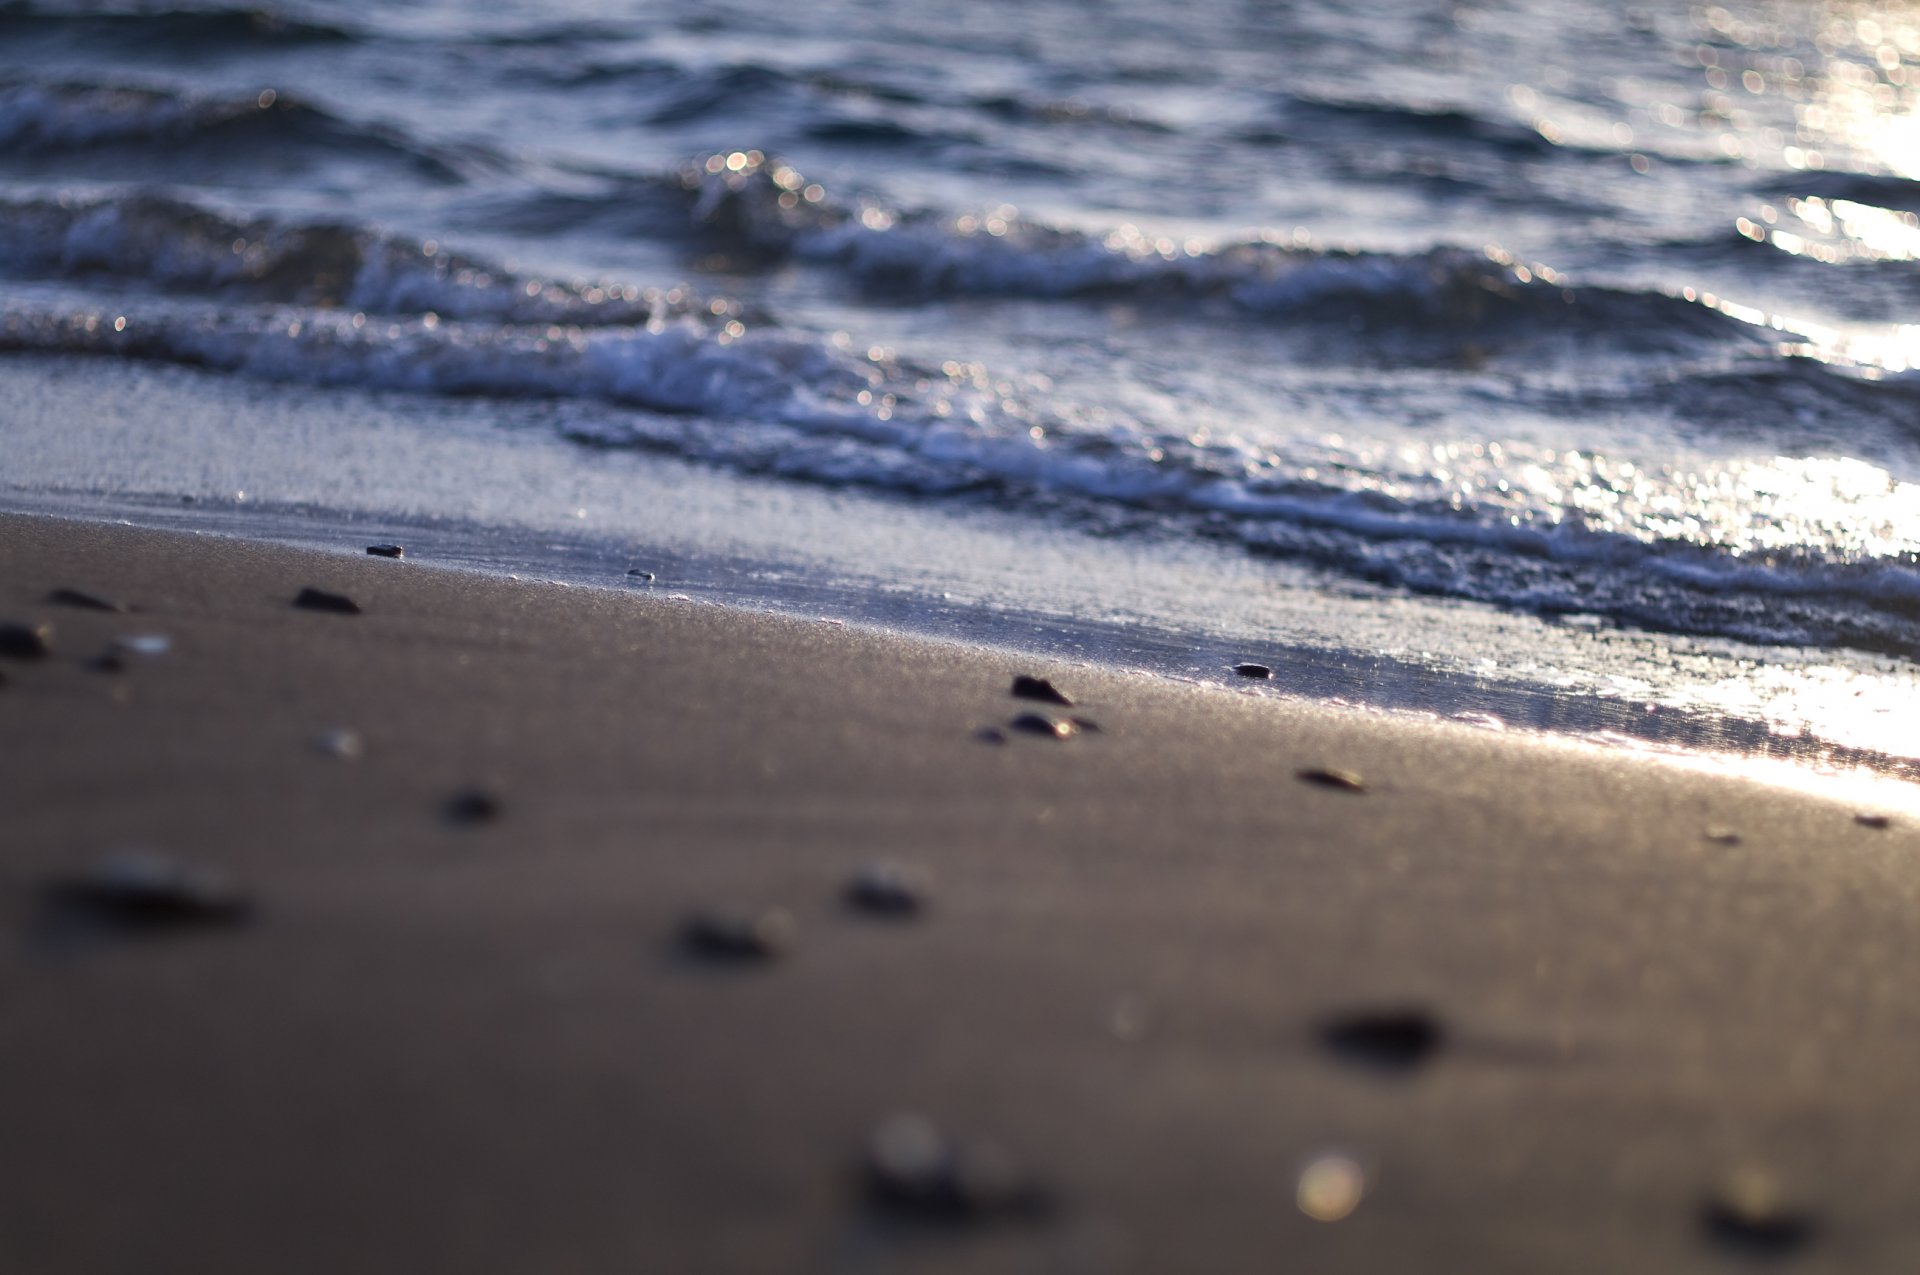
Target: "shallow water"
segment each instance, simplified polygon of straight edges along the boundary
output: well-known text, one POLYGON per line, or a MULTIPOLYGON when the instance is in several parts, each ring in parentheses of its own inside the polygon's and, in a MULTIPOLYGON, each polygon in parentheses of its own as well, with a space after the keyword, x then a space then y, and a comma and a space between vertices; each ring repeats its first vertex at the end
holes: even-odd
POLYGON ((1285 648, 1343 672, 1293 689, 1652 739, 1903 768, 1920 630, 1920 328, 1909 328, 1920 248, 1920 14, 1876 5, 1328 4, 657 4, 333 4, 256 8, 0 3, 0 480, 12 505, 160 516, 295 537, 317 525, 460 526, 466 560, 545 570, 555 529, 613 559, 645 546, 729 595, 941 627, 1073 643, 1123 629, 1122 657, 1214 676, 1219 658, 1285 648))

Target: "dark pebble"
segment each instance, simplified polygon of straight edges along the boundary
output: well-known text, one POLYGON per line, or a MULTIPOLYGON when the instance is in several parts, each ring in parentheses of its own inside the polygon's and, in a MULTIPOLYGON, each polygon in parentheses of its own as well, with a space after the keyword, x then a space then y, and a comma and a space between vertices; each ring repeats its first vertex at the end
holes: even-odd
POLYGON ((491 822, 500 818, 503 813, 503 805, 499 798, 485 790, 471 789, 456 793, 447 799, 442 808, 445 818, 452 823, 464 825, 491 822))
POLYGON ((53 882, 49 890, 51 900, 66 914, 131 929, 155 929, 233 925, 245 920, 251 908, 247 897, 225 877, 213 871, 185 866, 159 856, 145 853, 120 855, 106 860, 85 874, 53 882))
POLYGON ((950 1224, 977 1224, 995 1221, 1030 1219, 1044 1214, 1049 1209, 1046 1194, 1009 1154, 987 1142, 955 1143, 924 1117, 898 1114, 881 1124, 869 1141, 866 1170, 869 1197, 876 1210, 904 1220, 950 1224))
POLYGON ((404 547, 398 544, 377 544, 368 546, 366 550, 366 554, 392 559, 400 559, 405 557, 404 547))
POLYGON ((0 656, 18 660, 36 660, 45 658, 51 653, 54 630, 49 624, 29 625, 14 623, 0 624, 0 656))
POLYGON ((1890 827, 1892 822, 1889 816, 1883 814, 1863 813, 1854 814, 1854 822, 1861 826, 1874 829, 1886 829, 1890 827))
POLYGON ((48 603, 76 608, 113 613, 126 613, 129 609, 126 605, 77 590, 65 588, 59 588, 52 591, 47 598, 48 603))
POLYGON ((846 888, 846 899, 850 905, 864 912, 891 917, 908 917, 920 914, 928 905, 928 886, 923 874, 907 866, 883 862, 868 865, 855 874, 846 888))
POLYGON ((697 912, 686 921, 681 933, 682 944, 691 953, 709 959, 736 962, 761 962, 777 958, 791 946, 795 931, 793 919, 785 910, 777 908, 755 910, 727 907, 714 907, 697 912))
POLYGON ((115 674, 124 672, 127 666, 125 658, 117 648, 109 648, 108 650, 88 661, 85 666, 90 671, 108 674, 115 674))
POLYGON ((1363 1011, 1333 1018, 1324 1023, 1319 1034, 1324 1045, 1337 1055, 1351 1062, 1393 1072, 1411 1072, 1429 1061, 1444 1043, 1444 1029, 1436 1019, 1421 1009, 1363 1011))
POLYGON ((630 577, 639 579, 647 583, 653 583, 656 578, 655 573, 649 571, 638 569, 630 569, 626 574, 630 577))
POLYGON ((355 601, 345 595, 332 593, 306 586, 294 599, 293 605, 299 608, 329 613, 353 615, 361 614, 362 609, 355 601))
POLYGON ((1250 662, 1242 662, 1233 666, 1232 671, 1242 677, 1254 679, 1270 679, 1273 674, 1272 668, 1266 665, 1250 662))
POLYGON ((1296 771, 1296 777, 1302 781, 1320 786, 1354 792, 1364 792, 1366 786, 1361 777, 1350 771, 1328 768, 1309 768, 1296 771))
POLYGON ((1015 675, 1012 684, 1011 693, 1013 697, 1038 701, 1064 706, 1073 706, 1073 701, 1046 679, 1023 675, 1015 675))
POLYGON ((1818 1226, 1810 1215, 1785 1208, 1771 1182, 1762 1175, 1739 1175, 1702 1203, 1701 1222, 1708 1235, 1718 1244, 1761 1257, 1778 1257, 1797 1251, 1813 1239, 1818 1226))
POLYGON ((1009 723, 1011 729, 1062 741, 1076 734, 1079 728, 1072 722, 1056 719, 1041 713, 1022 713, 1009 723))

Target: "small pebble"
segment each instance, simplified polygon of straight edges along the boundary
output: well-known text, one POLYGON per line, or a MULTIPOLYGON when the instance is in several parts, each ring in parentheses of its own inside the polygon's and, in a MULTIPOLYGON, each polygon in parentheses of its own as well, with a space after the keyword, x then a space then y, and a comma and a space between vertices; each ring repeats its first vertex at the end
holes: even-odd
POLYGON ((1704 834, 1705 840, 1714 844, 1726 846, 1732 846, 1741 844, 1742 838, 1740 834, 1732 830, 1720 828, 1711 828, 1704 834))
POLYGON ((63 910, 125 927, 147 929, 235 924, 245 919, 251 907, 245 895, 221 874, 180 864, 156 854, 141 852, 112 856, 84 874, 52 883, 49 895, 63 910))
POLYGON ((363 609, 350 597, 305 586, 294 600, 293 605, 298 608, 337 614, 358 615, 363 609))
POLYGON ((912 917, 924 911, 928 902, 928 885, 924 874, 910 867, 896 863, 880 862, 863 867, 851 879, 846 890, 847 903, 862 911, 888 917, 912 917))
POLYGON ((18 660, 36 660, 45 658, 51 653, 54 630, 50 624, 29 625, 17 623, 0 623, 0 656, 18 660))
POLYGON ((1043 713, 1022 713, 1009 723, 1011 729, 1052 739, 1061 740, 1069 738, 1078 732, 1079 728, 1071 721, 1055 719, 1043 713))
POLYGON ((630 577, 639 579, 646 583, 653 583, 656 579, 655 573, 640 569, 629 569, 626 574, 630 577))
POLYGON ((80 591, 66 588, 57 588, 48 595, 47 603, 83 609, 114 613, 124 613, 130 609, 123 604, 80 591))
POLYGON ((166 653, 171 649, 172 643, 170 638, 163 634, 135 634, 121 636, 114 640, 113 647, 115 651, 147 657, 158 656, 166 653))
POLYGON ((1420 1009, 1391 1009, 1376 1011, 1364 1011, 1332 1018, 1321 1026, 1320 1036, 1324 1046, 1347 1060, 1386 1071, 1411 1072, 1426 1063, 1442 1047, 1445 1033, 1439 1021, 1420 1009))
POLYGON ((366 551, 367 555, 378 556, 391 559, 400 559, 405 557, 404 547, 398 544, 376 544, 367 546, 366 551))
POLYGON ((1736 1173, 1701 1205, 1701 1223, 1711 1238, 1726 1247, 1742 1250, 1757 1256, 1780 1256, 1800 1249, 1813 1238, 1817 1226, 1812 1217, 1784 1206, 1777 1186, 1768 1174, 1749 1169, 1736 1173))
POLYGON ((86 662, 85 668, 94 672, 109 674, 117 674, 125 671, 127 663, 117 647, 108 650, 86 662))
POLYGON ((728 907, 702 909, 687 920, 681 931, 682 944, 691 953, 711 959, 738 962, 760 962, 777 958, 791 946, 796 927, 790 914, 779 907, 757 910, 728 907))
POLYGON ((1048 1197, 1010 1155, 988 1142, 956 1144, 923 1116, 905 1114, 893 1116, 881 1124, 869 1140, 866 1174, 872 1204, 886 1214, 913 1221, 967 1224, 1038 1217, 1047 1211, 1048 1197))
POLYGON ((314 747, 323 754, 342 760, 356 760, 364 754, 364 739, 356 732, 345 727, 325 731, 314 738, 314 747))
POLYGON ((1320 786, 1355 792, 1365 792, 1366 785, 1359 775, 1346 770, 1329 768, 1307 768, 1296 771, 1296 777, 1302 781, 1320 786))
POLYGON ((1250 662, 1242 662, 1233 666, 1232 671, 1242 677, 1253 679, 1270 679, 1273 674, 1272 667, 1261 664, 1250 662))
POLYGON ((1073 706, 1073 701, 1046 679, 1023 675, 1015 675, 1012 684, 1011 693, 1013 697, 1050 703, 1062 706, 1073 706))
POLYGON ((1886 829, 1890 827, 1892 822, 1889 816, 1884 814, 1868 813, 1856 813, 1854 817, 1854 822, 1861 826, 1874 829, 1886 829))
POLYGON ((501 817, 503 809, 500 799, 491 793, 480 789, 468 789, 456 793, 449 797, 442 807, 445 818, 452 823, 464 825, 491 822, 501 817))

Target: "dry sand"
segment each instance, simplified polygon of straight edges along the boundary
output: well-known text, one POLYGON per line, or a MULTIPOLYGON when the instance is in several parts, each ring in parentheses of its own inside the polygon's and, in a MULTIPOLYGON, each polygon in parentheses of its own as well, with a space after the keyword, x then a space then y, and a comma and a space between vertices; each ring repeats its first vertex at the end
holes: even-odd
POLYGON ((1835 799, 1632 755, 1244 694, 666 599, 659 591, 562 589, 383 560, 61 521, 0 517, 0 619, 55 625, 50 658, 0 662, 0 1271, 17 1272, 1717 1271, 1775 1258, 1794 1271, 1920 1270, 1920 822, 1868 828, 1835 799), (129 846, 231 874, 251 912, 130 926, 93 897, 52 892, 129 846), (909 1111, 1018 1162, 1030 1195, 990 1162, 930 1202, 978 1207, 943 1219, 876 1195, 864 1167, 875 1128, 909 1111), (769 960, 706 956, 681 942, 689 914, 724 900, 790 914, 792 944, 769 960), (1050 676, 1101 729, 1069 739, 978 737, 1030 707, 1007 693, 1015 672, 1050 676), (873 916, 845 903, 849 875, 878 858, 926 872, 929 908, 917 918, 873 916), (1331 1047, 1327 1026, 1376 1012, 1412 1015, 1367 1039, 1400 1065, 1331 1047), (105 673, 87 665, 121 634, 165 634, 172 647, 105 673), (1325 1222, 1298 1207, 1302 1170, 1329 1157, 1358 1167, 1318 1171, 1325 1222), (126 616, 48 603, 59 586, 130 602, 126 616), (473 788, 498 798, 497 818, 456 822, 446 803, 473 788), (303 586, 350 594, 362 615, 295 609, 303 586), (1312 766, 1355 771, 1363 793, 1301 781, 1312 766), (364 741, 357 760, 315 746, 336 727, 364 741))

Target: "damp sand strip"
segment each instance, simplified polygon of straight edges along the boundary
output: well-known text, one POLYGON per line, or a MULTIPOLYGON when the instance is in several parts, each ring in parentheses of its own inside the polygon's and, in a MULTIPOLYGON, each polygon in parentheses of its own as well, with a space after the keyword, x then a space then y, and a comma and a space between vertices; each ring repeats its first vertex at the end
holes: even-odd
POLYGON ((827 1270, 856 1249, 880 1268, 1242 1271, 1435 1269, 1597 1271, 1706 1268, 1783 1216, 1804 1253, 1886 1253, 1907 1242, 1920 1168, 1901 1156, 1920 1026, 1913 919, 1920 902, 1920 843, 1910 816, 1866 827, 1843 802, 1648 758, 708 607, 680 607, 639 590, 566 589, 371 559, 48 519, 0 517, 0 622, 57 629, 38 658, 7 659, 0 701, 0 987, 0 1229, 10 1269, 60 1274, 171 1265, 205 1271, 827 1270), (220 882, 248 900, 244 923, 132 925, 57 890, 126 854, 220 882), (1062 740, 1006 730, 1014 675, 1045 678, 1106 728, 1062 740), (887 925, 848 903, 848 880, 879 862, 937 884, 937 907, 887 925), (689 953, 686 926, 722 906, 781 923, 766 960, 689 953), (46 605, 57 587, 129 602, 166 651, 103 679, 85 661, 133 630, 119 613, 46 605), (911 1145, 875 1189, 874 1129, 939 1130, 911 1145), (352 620, 287 605, 303 587, 355 600, 352 620), (450 819, 448 794, 487 793, 492 818, 450 819), (351 766, 312 744, 343 729, 359 743, 351 766), (1768 1184, 1722 1207, 1728 1181, 1768 1184))

